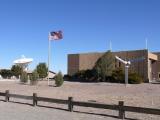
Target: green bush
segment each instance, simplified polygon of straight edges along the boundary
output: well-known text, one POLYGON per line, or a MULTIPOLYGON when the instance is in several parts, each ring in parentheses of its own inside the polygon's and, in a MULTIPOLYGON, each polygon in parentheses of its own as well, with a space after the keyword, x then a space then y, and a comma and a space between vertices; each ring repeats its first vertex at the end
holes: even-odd
POLYGON ((55 77, 55 85, 58 87, 60 87, 63 83, 64 82, 62 73, 60 71, 55 77))
POLYGON ((20 82, 25 83, 29 82, 28 81, 28 76, 26 72, 22 72, 21 76, 20 77, 20 82))
POLYGON ((77 72, 71 77, 75 78, 82 79, 84 78, 85 70, 82 70, 77 72))
POLYGON ((83 79, 87 82, 95 82, 96 80, 96 70, 92 69, 94 70, 87 69, 89 70, 85 70, 83 77, 85 77, 83 79))
POLYGON ((67 74, 63 76, 63 78, 65 81, 69 81, 73 78, 69 75, 67 74))
MULTIPOLYGON (((83 82, 100 82, 105 80, 100 76, 98 76, 98 74, 95 69, 91 69, 93 70, 85 70, 79 71, 71 77, 71 79, 83 82)), ((123 68, 117 68, 117 69, 112 71, 112 75, 110 76, 106 76, 105 79, 106 82, 119 83, 125 83, 125 75, 123 70, 121 69, 123 68)), ((136 73, 129 73, 128 80, 129 83, 132 84, 138 84, 143 82, 143 79, 136 73)))
POLYGON ((90 70, 90 69, 86 70, 83 70, 79 71, 72 76, 71 79, 73 79, 77 81, 86 82, 98 82, 97 79, 98 81, 97 73, 96 75, 96 70, 94 69, 90 70))
POLYGON ((143 82, 143 80, 141 76, 140 76, 136 73, 131 73, 130 72, 129 77, 128 79, 130 84, 139 84, 143 82))
POLYGON ((13 75, 12 74, 11 70, 5 69, 3 69, 0 71, 0 75, 4 78, 9 78, 13 75))
POLYGON ((32 85, 36 85, 38 82, 39 75, 35 69, 32 74, 30 76, 30 84, 32 85))
MULTIPOLYGON (((117 69, 113 71, 112 76, 112 80, 111 78, 110 82, 121 83, 125 83, 125 75, 123 70, 121 69, 117 69)), ((140 76, 136 73, 129 73, 128 78, 128 83, 133 84, 139 84, 143 82, 143 80, 141 76, 140 76)))
POLYGON ((119 69, 113 70, 112 75, 109 81, 111 82, 118 83, 124 83, 125 81, 124 72, 121 68, 117 68, 119 69))

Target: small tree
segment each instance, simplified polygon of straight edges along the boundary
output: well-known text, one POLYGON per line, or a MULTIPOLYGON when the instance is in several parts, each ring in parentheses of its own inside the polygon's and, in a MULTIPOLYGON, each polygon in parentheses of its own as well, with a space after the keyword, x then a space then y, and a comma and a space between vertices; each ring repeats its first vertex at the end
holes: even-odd
POLYGON ((32 74, 30 76, 30 84, 32 85, 36 85, 38 81, 39 76, 36 70, 34 70, 32 74))
POLYGON ((13 65, 11 69, 12 74, 18 78, 19 76, 20 75, 21 75, 23 71, 22 67, 21 67, 17 65, 13 65))
POLYGON ((63 83, 64 82, 62 73, 61 72, 57 72, 59 73, 55 76, 55 83, 57 87, 60 87, 63 83))
POLYGON ((21 76, 20 77, 20 82, 25 83, 29 82, 28 81, 28 76, 26 72, 22 72, 21 76))
POLYGON ((12 74, 11 70, 5 69, 3 69, 0 71, 0 75, 4 78, 9 78, 13 75, 12 74))
POLYGON ((46 63, 39 63, 36 68, 38 75, 39 73, 39 78, 43 78, 47 77, 48 68, 47 67, 46 63))
POLYGON ((112 75, 112 71, 114 70, 114 66, 115 62, 114 61, 115 59, 111 52, 112 51, 107 51, 103 56, 98 59, 94 67, 94 68, 97 72, 98 78, 98 80, 100 76, 101 77, 103 82, 104 81, 107 79, 105 78, 112 75))

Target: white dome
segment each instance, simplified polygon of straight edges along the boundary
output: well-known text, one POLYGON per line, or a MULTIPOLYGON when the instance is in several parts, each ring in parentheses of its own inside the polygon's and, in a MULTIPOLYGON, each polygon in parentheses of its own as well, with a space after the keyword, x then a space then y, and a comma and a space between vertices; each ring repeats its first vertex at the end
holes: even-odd
POLYGON ((23 55, 22 54, 21 58, 14 61, 12 62, 15 64, 22 67, 24 71, 28 71, 28 67, 29 63, 30 63, 34 60, 31 58, 27 58, 23 55))
POLYGON ((24 54, 20 59, 15 60, 13 63, 16 64, 27 64, 32 62, 34 60, 31 58, 25 58, 24 54))

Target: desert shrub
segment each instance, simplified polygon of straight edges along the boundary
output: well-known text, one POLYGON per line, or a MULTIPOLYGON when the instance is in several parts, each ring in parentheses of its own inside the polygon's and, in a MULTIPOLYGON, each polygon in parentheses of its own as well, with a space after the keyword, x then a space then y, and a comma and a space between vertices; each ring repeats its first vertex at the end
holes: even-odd
POLYGON ((128 79, 130 84, 139 84, 143 82, 143 80, 141 76, 136 73, 131 73, 130 72, 129 77, 128 79))
POLYGON ((92 69, 94 70, 89 70, 89 69, 85 71, 83 77, 84 75, 84 80, 87 82, 92 82, 96 81, 96 70, 92 69))
POLYGON ((111 75, 112 76, 107 76, 105 82, 114 82, 113 76, 111 75))
POLYGON ((63 79, 67 81, 70 81, 72 78, 73 77, 67 74, 63 76, 63 79))
POLYGON ((112 75, 110 81, 111 82, 120 83, 124 83, 125 81, 124 72, 120 67, 119 69, 113 70, 112 75))
POLYGON ((60 71, 55 77, 55 85, 58 87, 60 87, 63 83, 64 82, 62 73, 60 71))
POLYGON ((0 71, 0 75, 4 78, 9 78, 13 75, 12 74, 11 70, 5 69, 3 69, 0 71))
POLYGON ((91 70, 89 69, 87 70, 83 70, 79 71, 72 76, 72 79, 83 82, 97 82, 98 78, 97 80, 96 70, 94 69, 91 70))
POLYGON ((39 75, 35 69, 32 74, 30 76, 30 84, 32 85, 36 85, 38 81, 39 75))
MULTIPOLYGON (((110 82, 121 83, 125 83, 125 76, 124 71, 120 68, 115 70, 114 70, 112 74, 112 79, 111 77, 110 82)), ((128 82, 131 84, 139 84, 143 82, 143 80, 141 76, 140 76, 136 73, 129 73, 128 78, 128 82)))
POLYGON ((21 76, 20 77, 20 82, 25 83, 29 82, 28 81, 28 76, 26 72, 22 72, 21 76))
POLYGON ((82 70, 77 72, 71 77, 75 78, 79 78, 78 79, 84 78, 85 70, 82 70))

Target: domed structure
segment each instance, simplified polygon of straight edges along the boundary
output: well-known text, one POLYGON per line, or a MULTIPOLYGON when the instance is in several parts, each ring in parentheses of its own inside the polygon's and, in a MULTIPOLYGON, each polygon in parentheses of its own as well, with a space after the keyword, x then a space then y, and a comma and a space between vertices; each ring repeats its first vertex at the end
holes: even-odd
POLYGON ((22 54, 21 58, 14 61, 12 62, 15 64, 22 67, 24 71, 27 71, 28 69, 28 65, 34 60, 31 58, 27 58, 23 55, 22 54))

